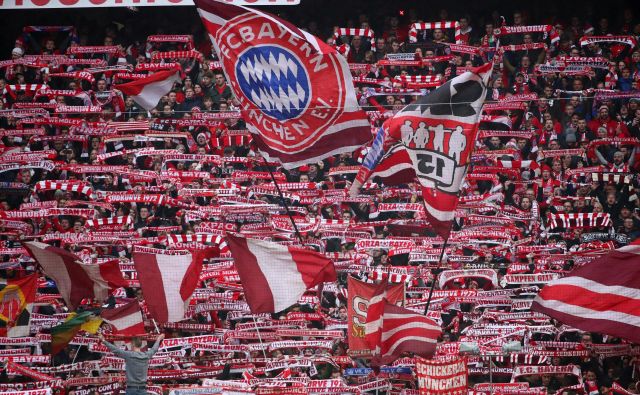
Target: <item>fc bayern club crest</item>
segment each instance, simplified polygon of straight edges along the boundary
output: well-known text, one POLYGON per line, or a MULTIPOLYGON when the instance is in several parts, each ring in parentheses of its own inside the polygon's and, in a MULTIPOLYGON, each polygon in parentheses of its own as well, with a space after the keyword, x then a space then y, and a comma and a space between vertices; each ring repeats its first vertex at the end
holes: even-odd
POLYGON ((228 21, 216 34, 215 41, 218 45, 223 65, 233 91, 240 102, 249 128, 252 132, 259 133, 267 145, 274 150, 289 153, 302 152, 317 142, 340 115, 347 99, 347 90, 342 68, 336 54, 318 52, 309 41, 296 35, 281 24, 265 16, 253 14, 243 14, 228 21))

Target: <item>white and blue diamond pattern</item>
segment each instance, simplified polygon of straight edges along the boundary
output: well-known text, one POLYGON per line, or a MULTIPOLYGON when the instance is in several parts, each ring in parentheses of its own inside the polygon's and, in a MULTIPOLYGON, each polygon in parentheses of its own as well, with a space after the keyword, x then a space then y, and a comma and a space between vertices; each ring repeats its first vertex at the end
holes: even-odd
POLYGON ((266 114, 280 121, 284 121, 298 117, 306 108, 311 95, 309 78, 304 68, 296 56, 278 46, 263 45, 250 48, 239 57, 236 66, 236 75, 239 85, 245 96, 266 114))

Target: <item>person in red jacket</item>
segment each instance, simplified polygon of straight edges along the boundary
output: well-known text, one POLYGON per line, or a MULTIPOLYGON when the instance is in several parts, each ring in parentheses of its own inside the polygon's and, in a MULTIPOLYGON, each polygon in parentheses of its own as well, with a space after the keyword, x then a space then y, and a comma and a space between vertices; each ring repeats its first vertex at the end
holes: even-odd
POLYGON ((541 179, 537 180, 538 184, 546 191, 550 193, 552 192, 554 188, 561 186, 561 182, 554 178, 553 177, 552 169, 547 165, 543 165, 541 168, 542 173, 541 174, 541 179))
POLYGON ((605 127, 607 130, 607 136, 611 138, 614 137, 628 137, 629 133, 627 128, 625 124, 612 119, 609 114, 609 109, 606 105, 602 105, 598 111, 598 117, 590 121, 588 125, 590 130, 594 131, 601 127, 605 127))

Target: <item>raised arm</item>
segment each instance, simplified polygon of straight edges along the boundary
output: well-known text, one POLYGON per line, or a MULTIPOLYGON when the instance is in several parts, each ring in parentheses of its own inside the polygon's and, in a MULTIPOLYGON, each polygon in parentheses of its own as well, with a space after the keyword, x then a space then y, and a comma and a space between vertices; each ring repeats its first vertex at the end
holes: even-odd
POLYGON ((638 146, 635 146, 632 151, 628 162, 628 165, 631 169, 635 163, 635 158, 638 148, 638 146))
POLYGON ((98 336, 100 340, 109 350, 113 352, 116 356, 123 357, 126 355, 126 351, 122 349, 107 341, 106 340, 102 334, 98 334, 100 335, 98 336))
POLYGON ((595 154, 602 165, 607 166, 609 165, 609 163, 605 157, 600 152, 597 146, 594 150, 595 154))
POLYGON ((156 340, 153 346, 149 349, 146 352, 149 357, 151 357, 157 352, 162 341, 163 339, 164 341, 165 335, 163 334, 161 334, 156 340))

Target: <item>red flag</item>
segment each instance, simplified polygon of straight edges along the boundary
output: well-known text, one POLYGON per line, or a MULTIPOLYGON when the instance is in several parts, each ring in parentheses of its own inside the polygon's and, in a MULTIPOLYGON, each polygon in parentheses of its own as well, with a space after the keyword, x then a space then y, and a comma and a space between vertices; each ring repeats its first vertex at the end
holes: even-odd
POLYGON ((382 328, 382 320, 387 296, 391 289, 388 286, 387 278, 385 278, 376 286, 372 296, 369 300, 366 317, 365 332, 365 339, 371 349, 374 350, 379 346, 382 328))
POLYGON ((196 5, 204 25, 208 31, 234 93, 246 115, 245 119, 249 130, 256 135, 255 143, 273 159, 279 159, 285 168, 290 169, 306 163, 313 163, 340 153, 352 152, 371 139, 370 126, 365 114, 358 105, 349 68, 345 58, 321 40, 281 19, 261 11, 210 0, 197 0, 196 5))
MULTIPOLYGON (((348 276, 348 300, 347 304, 348 322, 348 340, 350 353, 366 356, 370 356, 373 353, 365 338, 365 330, 367 323, 368 310, 370 302, 376 295, 382 293, 380 286, 375 284, 369 284, 348 276)), ((384 289, 386 293, 385 297, 390 301, 394 303, 404 300, 404 284, 396 284, 384 289)))
POLYGON ((380 161, 371 174, 370 178, 373 182, 377 176, 386 185, 394 185, 414 182, 416 175, 415 171, 411 163, 411 160, 405 147, 401 145, 396 145, 390 149, 380 161))
POLYGON ((133 259, 143 293, 151 316, 160 323, 179 321, 183 319, 189 299, 198 285, 202 264, 203 254, 192 255, 189 251, 179 250, 169 251, 165 250, 145 248, 144 252, 134 249, 133 259))
POLYGON ((296 303, 306 290, 316 285, 337 280, 336 272, 331 260, 314 251, 296 247, 287 246, 255 239, 247 239, 227 234, 227 242, 233 256, 235 265, 243 285, 247 302, 251 308, 252 313, 272 313, 281 311, 296 303))
POLYGON ((531 310, 540 312, 578 329, 606 334, 627 339, 635 343, 640 343, 640 239, 631 244, 613 251, 572 271, 565 277, 549 282, 540 292, 533 302, 531 310))
POLYGON ((0 279, 0 336, 13 337, 20 337, 29 336, 29 324, 32 305, 35 301, 38 284, 38 274, 34 274, 18 279, 0 279))
POLYGON ((24 246, 30 254, 40 265, 46 275, 54 280, 59 291, 70 309, 75 310, 82 300, 86 298, 104 301, 109 295, 110 290, 127 286, 119 267, 118 261, 114 260, 99 264, 83 264, 80 258, 66 250, 39 242, 24 242, 24 246))
POLYGON ((101 311, 101 317, 114 328, 114 334, 131 335, 131 336, 146 333, 145 331, 143 319, 138 302, 136 300, 114 309, 106 309, 101 311))
POLYGON ((441 328, 437 323, 421 314, 415 312, 384 301, 384 312, 381 319, 381 333, 380 340, 376 348, 377 353, 376 358, 381 365, 389 364, 406 352, 410 352, 423 357, 428 358, 432 357, 436 350, 437 340, 441 333, 441 328))
POLYGON ((472 71, 466 72, 450 80, 430 94, 406 107, 385 123, 388 128, 388 143, 401 142, 405 147, 418 179, 423 188, 423 195, 427 217, 436 232, 445 239, 450 231, 450 224, 454 217, 459 192, 476 139, 478 123, 486 92, 486 84, 491 72, 492 64, 486 64, 472 71))
POLYGON ((174 82, 180 80, 180 71, 175 69, 171 69, 157 72, 148 77, 136 80, 123 84, 113 86, 123 93, 132 97, 134 101, 148 111, 154 108, 158 103, 160 99, 172 89, 174 82))

